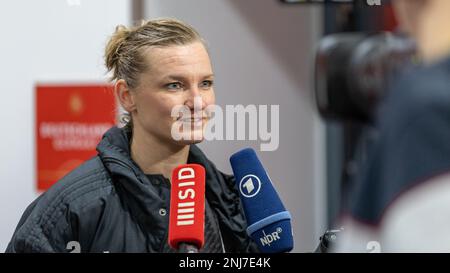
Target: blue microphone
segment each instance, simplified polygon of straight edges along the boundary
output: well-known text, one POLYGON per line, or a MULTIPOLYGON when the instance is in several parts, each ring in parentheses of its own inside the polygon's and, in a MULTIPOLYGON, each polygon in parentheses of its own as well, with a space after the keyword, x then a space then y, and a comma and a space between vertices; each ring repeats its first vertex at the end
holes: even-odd
POLYGON ((293 247, 293 238, 291 224, 291 216, 282 203, 269 177, 253 149, 248 148, 235 153, 229 158, 240 194, 248 224, 247 232, 252 239, 256 242, 261 252, 266 253, 274 253, 289 252, 293 247))

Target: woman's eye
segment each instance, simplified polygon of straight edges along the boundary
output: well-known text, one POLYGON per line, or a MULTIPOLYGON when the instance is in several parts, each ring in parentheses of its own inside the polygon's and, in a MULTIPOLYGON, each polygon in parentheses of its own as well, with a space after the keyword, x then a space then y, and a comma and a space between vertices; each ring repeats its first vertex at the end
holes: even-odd
POLYGON ((200 87, 204 89, 209 89, 211 86, 212 88, 213 82, 214 81, 208 80, 202 82, 200 87))
POLYGON ((178 82, 173 82, 175 83, 170 83, 166 85, 166 88, 172 90, 177 90, 182 88, 182 84, 178 82))

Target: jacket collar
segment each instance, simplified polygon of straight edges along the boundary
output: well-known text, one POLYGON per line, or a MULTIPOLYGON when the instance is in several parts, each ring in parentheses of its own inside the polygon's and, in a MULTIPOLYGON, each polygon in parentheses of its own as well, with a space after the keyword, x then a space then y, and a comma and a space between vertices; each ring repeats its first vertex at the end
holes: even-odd
MULTIPOLYGON (((136 163, 131 159, 130 144, 132 134, 130 130, 126 128, 119 128, 114 126, 105 133, 101 141, 97 146, 97 150, 102 161, 107 163, 109 171, 113 174, 119 174, 123 175, 129 173, 132 169, 136 178, 142 182, 145 182, 143 178, 146 177, 136 163)), ((188 157, 188 163, 194 163, 202 165, 206 168, 211 167, 211 163, 200 149, 195 145, 191 145, 188 157)))

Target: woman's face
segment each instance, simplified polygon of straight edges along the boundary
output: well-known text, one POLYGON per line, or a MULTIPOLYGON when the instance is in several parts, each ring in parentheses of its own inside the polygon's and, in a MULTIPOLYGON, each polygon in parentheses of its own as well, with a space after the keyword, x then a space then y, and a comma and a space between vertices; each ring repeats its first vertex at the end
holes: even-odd
POLYGON ((156 138, 160 141, 186 145, 202 141, 204 128, 209 118, 205 110, 206 106, 215 104, 215 96, 213 86, 213 73, 209 56, 202 42, 195 42, 187 45, 149 48, 144 55, 148 66, 147 72, 141 74, 139 80, 139 86, 131 93, 136 107, 131 113, 133 120, 134 129, 156 138), (191 115, 191 119, 184 116, 172 117, 172 110, 178 106, 183 106, 191 115), (180 129, 186 140, 176 140, 172 135, 172 128, 173 124, 182 125, 180 129), (202 117, 200 121, 194 118, 194 98, 196 98, 196 117, 202 117))

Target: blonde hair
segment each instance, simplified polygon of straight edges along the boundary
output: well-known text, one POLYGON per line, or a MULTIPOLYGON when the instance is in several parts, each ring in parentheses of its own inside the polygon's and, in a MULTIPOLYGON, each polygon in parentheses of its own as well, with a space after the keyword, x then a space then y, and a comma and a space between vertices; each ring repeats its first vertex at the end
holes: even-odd
POLYGON ((184 45, 198 41, 204 42, 198 32, 191 26, 179 20, 170 18, 160 18, 155 20, 142 21, 140 25, 131 27, 126 27, 122 25, 117 26, 114 33, 108 42, 105 51, 105 62, 108 72, 112 72, 111 80, 124 79, 131 89, 137 87, 139 83, 138 78, 139 74, 147 70, 149 65, 145 62, 143 51, 153 46, 164 47, 176 45, 184 45))

